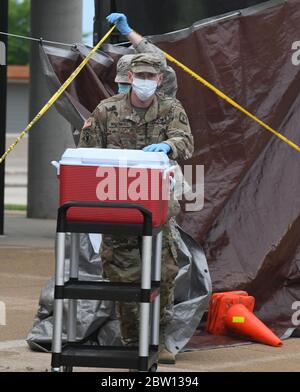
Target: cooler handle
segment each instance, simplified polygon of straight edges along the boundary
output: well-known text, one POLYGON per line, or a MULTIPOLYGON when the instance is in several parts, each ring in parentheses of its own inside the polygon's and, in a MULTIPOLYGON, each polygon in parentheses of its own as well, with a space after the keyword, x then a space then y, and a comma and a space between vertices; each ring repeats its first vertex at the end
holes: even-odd
POLYGON ((56 161, 51 161, 51 165, 53 165, 57 170, 57 174, 59 177, 60 173, 60 163, 56 161))

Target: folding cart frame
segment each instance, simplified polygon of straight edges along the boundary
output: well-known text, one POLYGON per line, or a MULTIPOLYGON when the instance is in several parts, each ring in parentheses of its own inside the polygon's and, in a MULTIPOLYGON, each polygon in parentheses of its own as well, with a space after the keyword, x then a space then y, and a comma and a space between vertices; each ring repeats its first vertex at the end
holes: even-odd
POLYGON ((139 371, 156 371, 158 360, 160 305, 161 251, 162 245, 162 228, 153 228, 152 223, 152 213, 141 205, 125 203, 85 202, 70 201, 61 206, 58 210, 56 241, 56 256, 53 335, 52 348, 52 371, 59 372, 63 367, 63 371, 72 371, 74 367, 95 367, 135 369, 139 371), (124 234, 142 236, 142 250, 141 283, 126 283, 82 281, 78 279, 79 249, 79 233, 124 234), (139 347, 88 346, 76 341, 77 299, 100 300, 107 300, 123 302, 138 302, 140 306, 139 333, 139 347), (140 211, 143 216, 143 224, 122 224, 95 222, 73 221, 67 220, 67 213, 69 209, 74 207, 87 208, 123 208, 140 211), (69 281, 65 282, 64 274, 65 266, 65 237, 67 232, 71 232, 70 272, 69 281), (62 345, 63 317, 63 309, 64 299, 68 299, 67 328, 67 343, 62 345))

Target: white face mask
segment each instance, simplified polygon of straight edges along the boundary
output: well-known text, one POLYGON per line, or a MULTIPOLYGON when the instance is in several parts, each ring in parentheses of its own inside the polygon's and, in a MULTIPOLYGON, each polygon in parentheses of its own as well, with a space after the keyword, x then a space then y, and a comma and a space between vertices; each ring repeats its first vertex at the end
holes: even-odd
POLYGON ((141 101, 145 101, 150 98, 154 94, 157 89, 159 83, 155 80, 151 80, 135 78, 133 80, 132 86, 133 90, 141 101))

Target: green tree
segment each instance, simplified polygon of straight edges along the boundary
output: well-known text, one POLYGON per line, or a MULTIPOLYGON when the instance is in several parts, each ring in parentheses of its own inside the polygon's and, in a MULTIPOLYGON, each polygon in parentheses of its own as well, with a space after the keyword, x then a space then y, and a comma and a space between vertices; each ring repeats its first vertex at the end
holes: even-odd
MULTIPOLYGON (((9 0, 9 12, 8 29, 9 33, 26 36, 30 36, 30 0, 9 0)), ((22 39, 14 37, 9 37, 8 42, 8 64, 19 65, 25 65, 29 63, 29 41, 22 39)))

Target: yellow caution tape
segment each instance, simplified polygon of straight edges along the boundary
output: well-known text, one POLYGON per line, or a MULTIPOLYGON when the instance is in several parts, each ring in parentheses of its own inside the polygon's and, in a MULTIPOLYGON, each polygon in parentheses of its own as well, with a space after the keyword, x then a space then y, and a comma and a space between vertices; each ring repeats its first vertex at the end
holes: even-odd
POLYGON ((296 151, 300 152, 300 147, 290 140, 275 130, 248 111, 240 105, 211 84, 189 68, 180 62, 170 55, 168 53, 164 52, 165 57, 170 61, 175 64, 184 71, 215 93, 220 97, 249 117, 267 130, 269 131, 296 150, 296 151))
POLYGON ((15 142, 11 145, 3 155, 0 160, 0 165, 4 161, 7 156, 16 146, 21 140, 29 131, 33 126, 51 107, 63 93, 74 80, 85 66, 91 58, 92 56, 109 36, 115 28, 115 24, 103 37, 99 42, 77 68, 64 83, 59 89, 50 99, 31 122, 28 125, 25 129, 18 137, 15 142))
POLYGON ((232 318, 232 322, 235 323, 244 323, 245 321, 245 317, 241 316, 233 316, 232 318))

